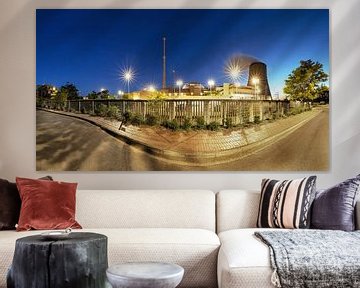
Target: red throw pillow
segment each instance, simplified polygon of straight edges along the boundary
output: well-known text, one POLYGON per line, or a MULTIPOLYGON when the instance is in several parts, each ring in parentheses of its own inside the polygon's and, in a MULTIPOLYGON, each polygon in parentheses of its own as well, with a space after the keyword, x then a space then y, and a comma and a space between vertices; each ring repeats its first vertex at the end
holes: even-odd
POLYGON ((79 223, 75 220, 75 209, 76 205, 75 198, 77 183, 68 183, 45 180, 37 180, 17 177, 16 182, 22 202, 21 207, 17 231, 31 230, 52 229, 82 228, 79 223))

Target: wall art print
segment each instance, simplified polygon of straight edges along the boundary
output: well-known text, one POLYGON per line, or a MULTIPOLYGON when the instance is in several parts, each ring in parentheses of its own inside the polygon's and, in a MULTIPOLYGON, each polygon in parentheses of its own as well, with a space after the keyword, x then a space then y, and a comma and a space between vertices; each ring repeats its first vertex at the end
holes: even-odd
POLYGON ((118 9, 37 9, 36 14, 36 167, 38 171, 201 171, 207 170, 224 171, 323 171, 329 168, 329 9, 323 9, 118 9))

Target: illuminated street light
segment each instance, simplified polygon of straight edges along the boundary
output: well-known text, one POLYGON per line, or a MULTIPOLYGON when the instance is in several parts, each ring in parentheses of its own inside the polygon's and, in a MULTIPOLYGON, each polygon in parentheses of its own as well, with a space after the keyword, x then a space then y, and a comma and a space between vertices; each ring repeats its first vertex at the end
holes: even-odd
POLYGON ((182 84, 183 86, 183 81, 182 80, 178 80, 177 79, 176 84, 179 88, 179 95, 180 97, 181 89, 182 84))
POLYGON ((147 87, 147 91, 151 92, 155 92, 156 89, 155 89, 154 85, 150 85, 147 87))
POLYGON ((230 59, 230 61, 226 64, 225 68, 225 72, 228 78, 230 78, 233 83, 238 82, 241 80, 242 74, 244 70, 244 69, 240 62, 237 58, 232 58, 234 59, 230 59))
POLYGON ((237 67, 233 67, 230 71, 230 73, 229 71, 230 76, 233 80, 234 81, 238 80, 240 77, 240 69, 237 67))
POLYGON ((257 86, 259 83, 259 78, 255 77, 252 78, 252 83, 254 84, 255 100, 257 100, 257 92, 258 86, 257 86))
POLYGON ((134 78, 134 72, 130 66, 129 68, 123 69, 122 72, 121 77, 127 84, 128 91, 126 92, 130 93, 130 83, 134 78))
POLYGON ((105 88, 101 88, 100 91, 101 92, 105 91, 106 89, 105 88))
POLYGON ((119 98, 123 98, 121 97, 125 94, 124 93, 122 90, 118 90, 118 94, 119 98))
POLYGON ((208 81, 208 85, 210 89, 210 97, 212 95, 212 91, 211 90, 212 86, 216 85, 215 84, 215 81, 211 79, 209 80, 208 81))

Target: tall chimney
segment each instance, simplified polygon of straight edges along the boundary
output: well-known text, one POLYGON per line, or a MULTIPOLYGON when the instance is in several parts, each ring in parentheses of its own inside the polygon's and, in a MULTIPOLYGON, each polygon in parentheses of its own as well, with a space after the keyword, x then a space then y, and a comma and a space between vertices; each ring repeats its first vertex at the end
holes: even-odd
POLYGON ((165 89, 166 87, 166 39, 167 38, 163 37, 163 71, 162 84, 162 88, 165 89))

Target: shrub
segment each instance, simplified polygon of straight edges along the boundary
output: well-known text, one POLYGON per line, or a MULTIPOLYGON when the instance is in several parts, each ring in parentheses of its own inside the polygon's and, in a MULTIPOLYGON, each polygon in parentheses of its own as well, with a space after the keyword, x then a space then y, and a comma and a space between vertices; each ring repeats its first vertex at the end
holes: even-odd
POLYGON ((261 122, 260 117, 261 116, 254 116, 254 122, 255 124, 259 124, 261 122))
POLYGON ((162 124, 164 127, 175 131, 176 129, 177 131, 180 127, 180 126, 177 120, 175 119, 171 120, 167 120, 162 123, 162 124))
POLYGON ((225 121, 225 124, 227 128, 231 128, 234 127, 234 126, 232 118, 228 117, 227 117, 225 121))
POLYGON ((118 107, 114 106, 110 106, 107 110, 107 116, 113 119, 114 119, 118 120, 120 117, 120 115, 118 107))
POLYGON ((191 129, 192 125, 192 122, 190 118, 186 117, 184 120, 184 122, 181 127, 182 128, 186 130, 187 130, 191 129))
POLYGON ((210 122, 207 126, 207 129, 213 131, 215 131, 219 129, 220 125, 218 122, 214 121, 210 122))
POLYGON ((152 115, 150 114, 146 116, 146 124, 152 126, 157 125, 159 122, 159 117, 156 115, 152 115))
POLYGON ((203 116, 200 116, 196 118, 196 128, 199 129, 204 129, 206 128, 205 119, 203 116))
POLYGON ((96 113, 98 116, 105 117, 107 116, 108 107, 106 105, 102 104, 100 104, 100 105, 96 111, 96 113))
POLYGON ((140 125, 144 123, 144 117, 140 114, 136 114, 132 117, 131 122, 131 124, 134 125, 140 125))

